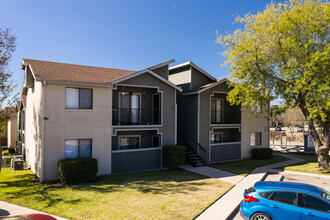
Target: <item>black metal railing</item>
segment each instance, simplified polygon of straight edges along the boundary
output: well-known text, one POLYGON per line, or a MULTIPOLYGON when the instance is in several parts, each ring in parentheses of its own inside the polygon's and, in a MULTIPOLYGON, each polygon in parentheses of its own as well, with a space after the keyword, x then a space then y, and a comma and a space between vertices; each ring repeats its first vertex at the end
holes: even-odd
POLYGON ((209 162, 208 161, 208 155, 206 149, 199 143, 197 143, 199 150, 199 155, 204 162, 205 163, 209 162))
POLYGON ((206 149, 201 145, 198 143, 197 143, 200 149, 202 149, 206 154, 206 149))
POLYGON ((211 112, 211 124, 241 124, 241 112, 236 110, 231 111, 213 110, 211 112))
POLYGON ((136 108, 113 108, 113 125, 160 125, 161 123, 161 110, 136 108))

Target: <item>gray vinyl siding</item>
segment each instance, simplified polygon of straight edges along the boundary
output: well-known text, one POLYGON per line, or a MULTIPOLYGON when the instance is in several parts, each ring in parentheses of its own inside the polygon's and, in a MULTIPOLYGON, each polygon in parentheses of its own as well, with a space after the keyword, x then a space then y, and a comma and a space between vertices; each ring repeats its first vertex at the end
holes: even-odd
POLYGON ((214 82, 213 80, 206 76, 202 73, 196 69, 192 67, 191 70, 191 89, 194 89, 199 87, 203 85, 210 84, 208 83, 214 82))
POLYGON ((210 162, 216 162, 230 160, 236 160, 241 158, 241 144, 230 144, 226 145, 217 145, 211 146, 211 155, 210 162))
POLYGON ((169 75, 168 65, 161 67, 157 69, 151 70, 162 77, 167 80, 168 80, 168 73, 169 75))
POLYGON ((185 93, 185 91, 189 91, 191 88, 191 68, 192 67, 189 66, 178 69, 177 69, 170 71, 169 80, 170 81, 176 85, 181 87, 185 93))
POLYGON ((124 152, 120 152, 112 153, 112 173, 120 173, 138 171, 142 170, 159 169, 161 166, 161 150, 159 149, 155 149, 153 150, 140 151, 124 152))
MULTIPOLYGON (((210 133, 212 130, 212 126, 210 126, 210 96, 214 94, 213 93, 214 91, 223 92, 229 92, 229 89, 225 82, 221 84, 210 89, 205 91, 205 92, 200 93, 200 113, 199 142, 208 152, 210 148, 210 133)), ((222 95, 224 99, 224 108, 226 108, 225 106, 227 105, 226 100, 225 98, 226 94, 216 94, 218 95, 222 95)), ((229 118, 232 116, 228 116, 224 115, 224 120, 227 116, 229 118)), ((212 161, 212 154, 209 159, 212 161)), ((226 149, 228 148, 223 148, 226 149)))
POLYGON ((178 134, 184 138, 191 147, 195 148, 196 152, 197 150, 197 132, 198 124, 197 120, 198 118, 198 96, 196 95, 184 96, 183 97, 181 93, 177 95, 178 107, 178 134))

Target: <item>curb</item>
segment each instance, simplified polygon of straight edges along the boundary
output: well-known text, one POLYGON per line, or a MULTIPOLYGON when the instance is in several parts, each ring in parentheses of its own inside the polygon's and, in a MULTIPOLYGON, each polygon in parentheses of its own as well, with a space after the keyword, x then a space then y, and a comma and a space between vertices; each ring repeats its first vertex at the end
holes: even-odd
POLYGON ((317 178, 321 179, 322 178, 329 179, 330 181, 330 176, 322 174, 318 174, 308 173, 293 171, 280 170, 276 169, 270 169, 269 172, 274 173, 278 173, 280 172, 292 174, 302 176, 308 176, 317 178))
MULTIPOLYGON (((229 220, 233 218, 233 214, 237 212, 238 211, 240 206, 242 202, 243 201, 241 201, 238 206, 233 209, 233 210, 226 219, 227 220, 229 220)), ((259 181, 264 181, 268 175, 269 173, 269 171, 267 171, 259 181)), ((252 173, 254 170, 251 172, 252 173)))

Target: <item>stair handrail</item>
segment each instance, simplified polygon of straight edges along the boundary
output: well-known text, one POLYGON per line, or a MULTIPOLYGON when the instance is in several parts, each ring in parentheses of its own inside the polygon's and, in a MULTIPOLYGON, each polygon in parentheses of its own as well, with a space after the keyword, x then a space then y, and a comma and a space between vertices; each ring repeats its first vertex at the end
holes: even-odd
POLYGON ((199 143, 197 143, 200 148, 206 153, 206 149, 199 143))

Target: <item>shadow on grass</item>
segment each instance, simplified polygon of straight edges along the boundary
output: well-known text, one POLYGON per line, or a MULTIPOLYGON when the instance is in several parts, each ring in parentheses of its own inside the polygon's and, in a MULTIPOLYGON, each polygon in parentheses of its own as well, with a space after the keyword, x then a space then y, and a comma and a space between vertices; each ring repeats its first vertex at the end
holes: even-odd
MULTIPOLYGON (((102 194, 104 193, 123 192, 128 190, 134 190, 146 194, 154 194, 167 195, 180 193, 181 194, 187 194, 197 190, 201 190, 199 186, 201 186, 206 183, 198 180, 206 180, 208 177, 182 170, 177 170, 173 171, 147 171, 132 173, 108 175, 101 178, 98 182, 75 185, 51 184, 39 184, 33 173, 16 173, 16 174, 8 172, 8 178, 0 178, 0 187, 5 189, 2 194, 0 191, 0 197, 2 197, 9 202, 18 198, 25 198, 24 200, 28 201, 32 199, 37 203, 42 204, 43 207, 50 207, 62 202, 69 204, 76 204, 86 202, 93 200, 93 196, 89 198, 81 197, 77 198, 80 192, 93 192, 102 194), (62 190, 72 190, 72 197, 62 196, 61 194, 62 190)), ((220 181, 218 185, 222 185, 220 181)))
POLYGON ((0 188, 4 189, 0 193, 0 197, 4 200, 10 201, 15 200, 18 198, 26 198, 27 203, 32 199, 38 203, 42 203, 44 207, 50 207, 60 202, 70 203, 71 204, 75 204, 83 201, 80 199, 63 199, 60 195, 56 195, 56 193, 51 193, 54 191, 65 187, 64 185, 56 184, 40 184, 36 178, 34 174, 28 173, 24 173, 26 174, 16 172, 16 176, 12 170, 13 173, 8 172, 8 181, 4 181, 2 177, 0 180, 0 188))
POLYGON ((197 188, 205 183, 201 182, 194 182, 200 180, 209 179, 207 177, 186 171, 180 170, 173 171, 146 171, 133 173, 119 174, 110 175, 106 176, 100 181, 96 183, 90 184, 84 184, 72 187, 76 190, 93 191, 101 193, 119 192, 124 191, 128 188, 134 190, 144 193, 161 194, 167 194, 181 193, 186 194, 199 189, 197 188))

